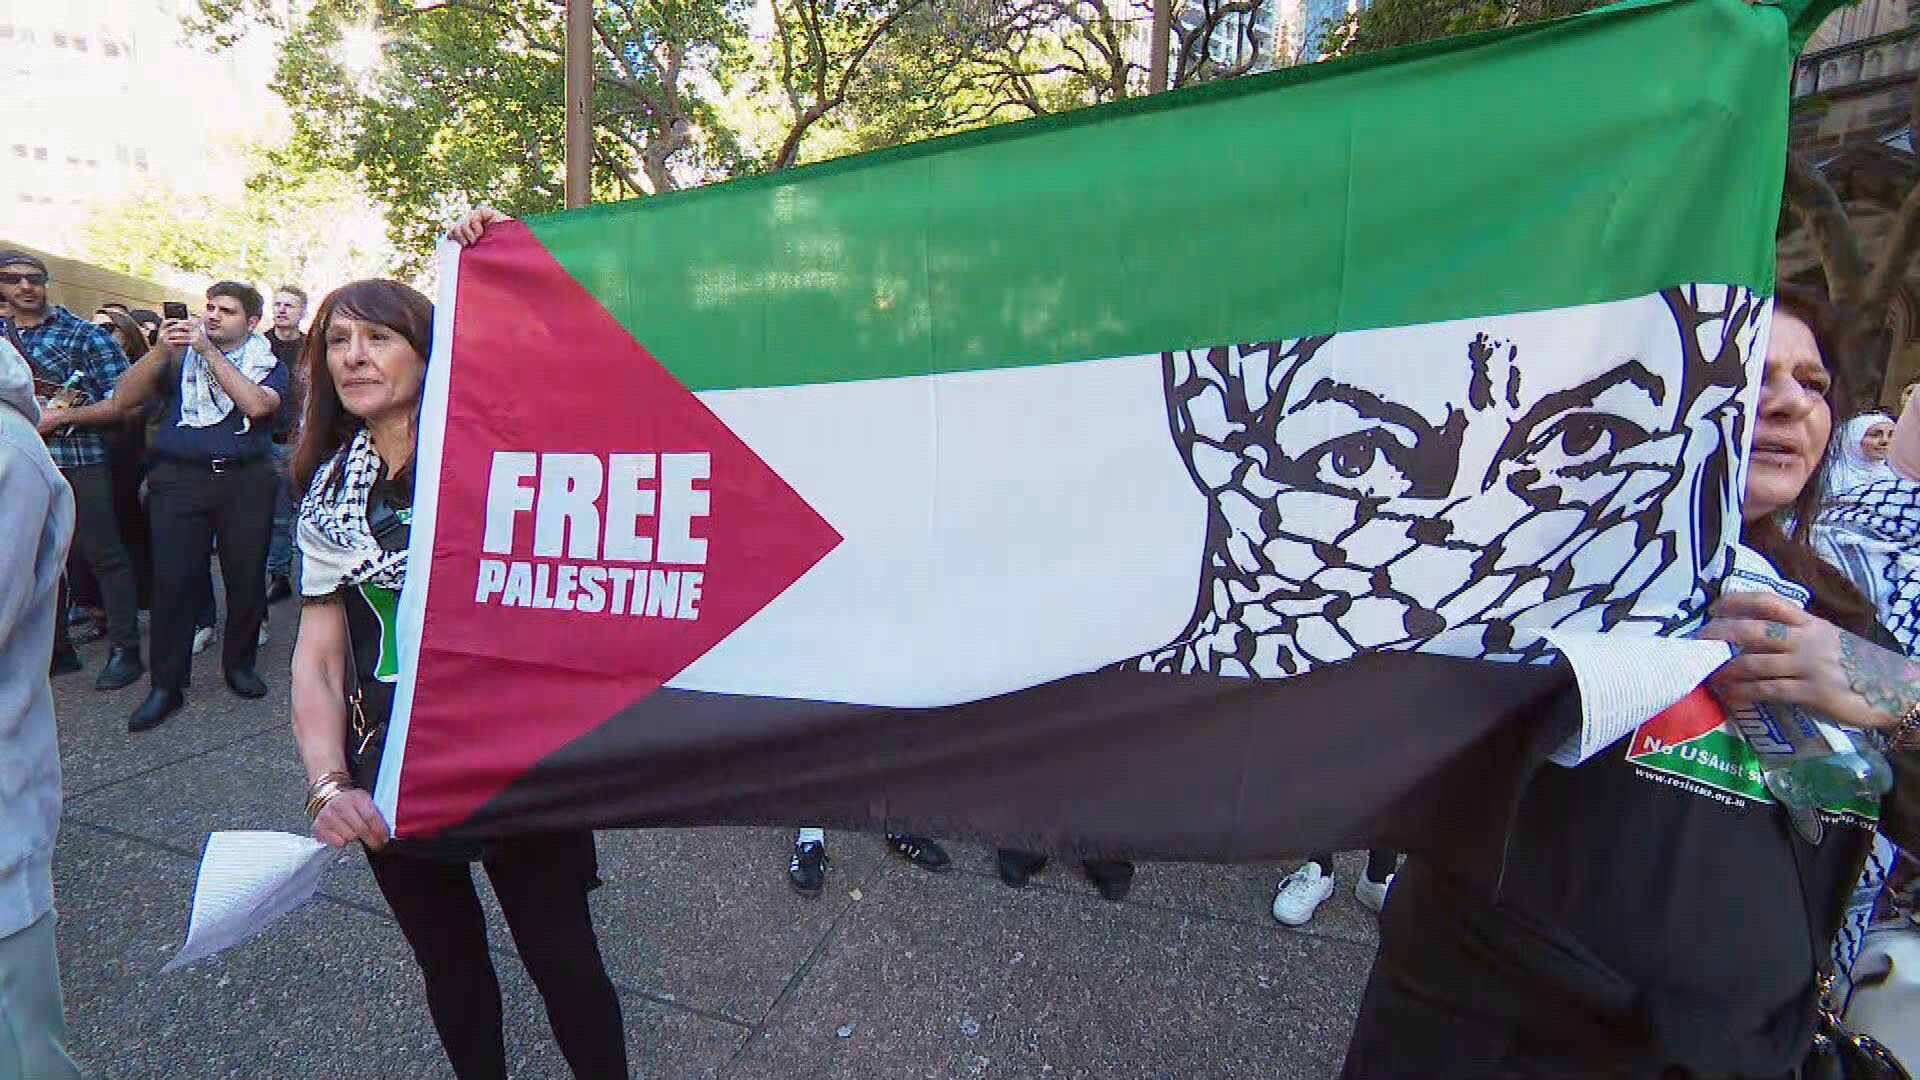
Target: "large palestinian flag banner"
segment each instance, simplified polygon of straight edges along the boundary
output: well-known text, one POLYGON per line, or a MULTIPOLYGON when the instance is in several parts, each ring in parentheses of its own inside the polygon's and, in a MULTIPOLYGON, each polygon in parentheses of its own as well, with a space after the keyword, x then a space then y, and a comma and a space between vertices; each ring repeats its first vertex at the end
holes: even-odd
MULTIPOLYGON (((1785 139, 1792 11, 1733 0, 1651 0, 1568 19, 1125 102, 656 198, 511 223, 445 260, 421 444, 411 576, 397 616, 398 702, 377 798, 400 836, 481 835, 551 828, 749 822, 909 828, 1061 851, 1198 859, 1266 858, 1347 844, 1495 846, 1526 776, 1567 740, 1592 753, 1596 693, 1553 646, 1677 635, 1697 619, 1728 563, 1770 296, 1785 139)), ((1606 733, 1621 734, 1689 691, 1712 662, 1643 692, 1606 733)))

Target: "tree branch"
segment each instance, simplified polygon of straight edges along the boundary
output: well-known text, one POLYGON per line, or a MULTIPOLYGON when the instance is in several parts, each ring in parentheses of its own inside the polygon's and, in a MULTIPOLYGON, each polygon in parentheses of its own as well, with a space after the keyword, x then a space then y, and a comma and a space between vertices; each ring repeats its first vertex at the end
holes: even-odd
MULTIPOLYGON (((1916 176, 1896 215, 1893 227, 1889 229, 1882 243, 1879 255, 1864 290, 1867 301, 1878 306, 1888 304, 1903 280, 1920 243, 1920 176, 1916 176)), ((1912 88, 1915 97, 1910 101, 1909 119, 1909 133, 1920 133, 1920 75, 1916 75, 1912 88)))
POLYGON ((1903 279, 1920 240, 1920 183, 1909 190, 1895 216, 1894 222, 1883 240, 1878 258, 1862 289, 1861 303, 1878 309, 1888 303, 1903 279))
POLYGON ((1830 294, 1837 300, 1850 300, 1860 295, 1872 270, 1866 259, 1845 208, 1825 176, 1799 153, 1790 150, 1787 156, 1785 187, 1789 204, 1796 216, 1809 231, 1818 257, 1826 273, 1830 294))
POLYGON ((788 98, 790 105, 797 111, 802 108, 800 102, 801 96, 794 87, 795 69, 792 38, 785 19, 781 18, 777 2, 773 5, 775 29, 778 37, 780 56, 780 76, 782 88, 788 98))
POLYGON ((613 154, 603 154, 601 159, 614 173, 623 187, 637 195, 646 195, 650 193, 641 186, 618 156, 613 154))
POLYGON ((835 106, 845 101, 852 78, 876 43, 884 36, 907 14, 921 5, 925 0, 903 0, 898 7, 873 28, 843 66, 833 100, 835 106))

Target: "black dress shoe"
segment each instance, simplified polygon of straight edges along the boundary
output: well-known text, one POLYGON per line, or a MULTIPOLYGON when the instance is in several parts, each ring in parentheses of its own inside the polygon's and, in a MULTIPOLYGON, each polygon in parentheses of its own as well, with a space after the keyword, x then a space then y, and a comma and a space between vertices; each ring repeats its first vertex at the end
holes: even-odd
POLYGON ((1135 872, 1134 863, 1120 860, 1085 860, 1084 867, 1087 877, 1093 882, 1103 898, 1111 902, 1120 902, 1129 893, 1135 872))
POLYGON ((248 699, 259 699, 267 694, 267 686, 254 670, 246 667, 226 673, 227 686, 238 696, 248 699))
POLYGON ((275 575, 270 578, 266 588, 265 599, 268 604, 276 604, 291 597, 293 593, 289 579, 285 576, 275 575))
POLYGON ((997 849, 996 862, 1000 878, 1007 885, 1018 888, 1026 886, 1032 875, 1040 871, 1048 861, 1045 855, 1008 849, 997 849))
POLYGON ((795 843, 790 859, 788 874, 790 883, 797 893, 810 897, 818 896, 823 888, 827 856, 823 844, 816 842, 795 843))
POLYGON ((56 647, 52 654, 49 673, 52 678, 74 673, 84 670, 84 665, 76 650, 70 645, 64 648, 56 647))
POLYGON ((99 691, 108 691, 120 689, 138 680, 146 671, 137 647, 126 647, 116 646, 111 649, 107 661, 95 681, 94 688, 99 691))
POLYGON ((134 712, 128 722, 128 731, 133 732, 142 732, 156 727, 184 705, 184 696, 181 691, 159 688, 154 688, 143 703, 134 712))
POLYGON ((892 848, 909 862, 928 870, 943 871, 950 867, 950 857, 939 844, 927 838, 903 833, 887 833, 886 838, 892 848))

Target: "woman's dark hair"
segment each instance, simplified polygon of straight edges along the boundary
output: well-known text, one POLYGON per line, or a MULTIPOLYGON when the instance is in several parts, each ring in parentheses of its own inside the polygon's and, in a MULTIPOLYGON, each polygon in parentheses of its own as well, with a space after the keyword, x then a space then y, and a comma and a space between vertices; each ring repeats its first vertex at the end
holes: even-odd
POLYGON ((105 316, 112 323, 114 334, 128 361, 137 361, 148 351, 150 344, 144 330, 126 311, 103 307, 96 312, 96 317, 105 316))
POLYGON ((149 309, 140 308, 131 310, 130 314, 136 325, 142 329, 144 338, 150 347, 156 340, 159 328, 163 320, 159 314, 149 309))
MULTIPOLYGON (((1811 612, 1862 637, 1873 637, 1877 618, 1872 605, 1844 575, 1821 558, 1809 541, 1812 525, 1823 501, 1822 480, 1832 445, 1831 438, 1795 501, 1780 511, 1743 524, 1741 542, 1767 558, 1781 574, 1811 591, 1811 612), (1790 519, 1790 528, 1782 526, 1782 517, 1790 519)), ((1830 379, 1825 398, 1831 417, 1840 417, 1849 399, 1842 366, 1835 359, 1834 345, 1838 338, 1832 308, 1823 292, 1807 286, 1781 283, 1776 286, 1774 319, 1790 315, 1808 326, 1830 379)), ((1757 427, 1759 406, 1756 397, 1755 423, 1757 427)))
POLYGON ((346 284, 327 295, 316 312, 299 359, 309 374, 302 434, 294 456, 292 475, 296 492, 306 493, 316 472, 346 444, 364 423, 342 407, 327 360, 328 326, 336 313, 389 328, 409 343, 425 364, 432 346, 434 309, 431 301, 407 285, 387 279, 369 279, 346 284))

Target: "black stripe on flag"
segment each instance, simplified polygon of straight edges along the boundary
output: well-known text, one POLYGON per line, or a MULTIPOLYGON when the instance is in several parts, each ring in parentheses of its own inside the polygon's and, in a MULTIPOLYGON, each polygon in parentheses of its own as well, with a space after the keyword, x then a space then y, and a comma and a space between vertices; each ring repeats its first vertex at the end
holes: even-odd
POLYGON ((1371 654, 1292 678, 1268 681, 1106 670, 953 707, 906 709, 670 690, 656 692, 540 762, 445 837, 478 837, 566 828, 813 824, 859 830, 899 829, 1066 855, 1219 862, 1258 861, 1373 845, 1428 855, 1490 882, 1498 873, 1500 850, 1525 781, 1579 721, 1577 690, 1566 666, 1523 666, 1412 653, 1371 654))

